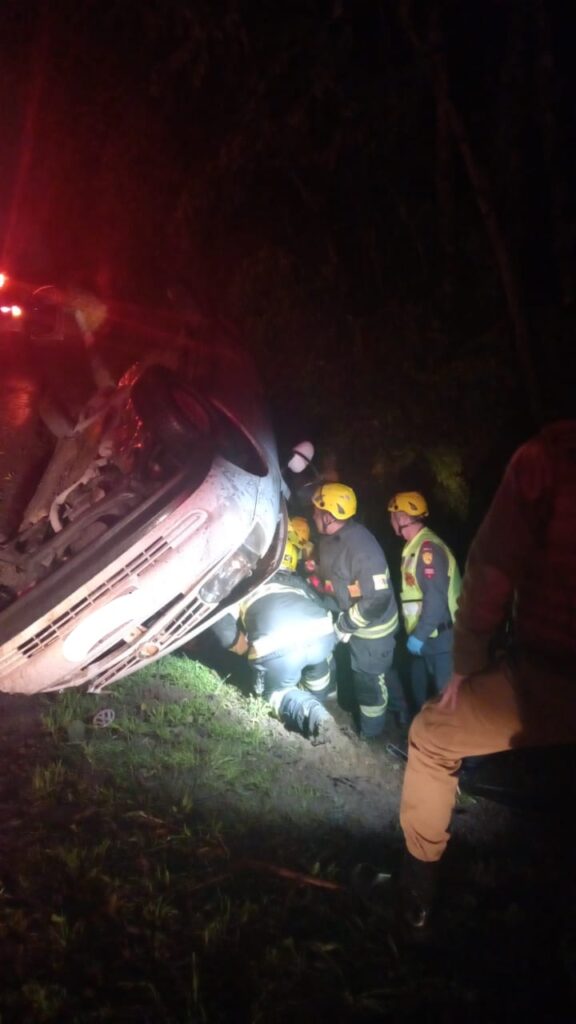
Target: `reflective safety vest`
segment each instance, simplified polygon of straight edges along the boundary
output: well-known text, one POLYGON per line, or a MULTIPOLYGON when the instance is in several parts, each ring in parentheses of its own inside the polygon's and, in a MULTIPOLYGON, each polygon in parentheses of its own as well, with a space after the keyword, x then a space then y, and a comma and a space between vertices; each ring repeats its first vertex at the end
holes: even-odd
MULTIPOLYGON (((404 546, 401 562, 401 596, 402 612, 406 633, 411 634, 417 626, 423 608, 423 593, 417 579, 416 571, 422 545, 428 541, 441 548, 448 560, 448 586, 447 599, 450 621, 438 625, 445 629, 453 624, 461 588, 461 578, 459 569, 453 554, 446 544, 430 529, 424 528, 404 546)), ((430 635, 431 639, 437 637, 442 629, 435 628, 430 635)))

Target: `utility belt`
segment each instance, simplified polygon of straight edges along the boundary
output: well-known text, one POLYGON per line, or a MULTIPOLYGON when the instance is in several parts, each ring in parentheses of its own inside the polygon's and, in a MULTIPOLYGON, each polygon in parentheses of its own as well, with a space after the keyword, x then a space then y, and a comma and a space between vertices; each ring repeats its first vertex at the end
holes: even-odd
MULTIPOLYGON (((422 609, 422 600, 402 600, 402 611, 406 632, 410 635, 417 627, 422 609)), ((448 630, 453 628, 453 620, 449 619, 439 624, 430 634, 429 639, 436 639, 440 635, 448 630)))
POLYGON ((449 622, 440 623, 436 628, 434 632, 439 635, 444 632, 452 628, 453 626, 453 621, 447 621, 449 622))

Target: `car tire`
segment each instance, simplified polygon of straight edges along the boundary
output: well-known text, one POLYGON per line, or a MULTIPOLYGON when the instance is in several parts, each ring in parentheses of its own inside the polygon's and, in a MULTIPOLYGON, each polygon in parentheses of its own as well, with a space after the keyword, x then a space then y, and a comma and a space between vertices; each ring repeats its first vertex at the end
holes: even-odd
POLYGON ((198 394, 188 385, 182 385, 173 371, 163 366, 152 366, 145 370, 132 387, 131 398, 135 411, 151 434, 173 448, 190 450, 191 444, 199 443, 205 444, 212 439, 214 425, 210 408, 198 394))

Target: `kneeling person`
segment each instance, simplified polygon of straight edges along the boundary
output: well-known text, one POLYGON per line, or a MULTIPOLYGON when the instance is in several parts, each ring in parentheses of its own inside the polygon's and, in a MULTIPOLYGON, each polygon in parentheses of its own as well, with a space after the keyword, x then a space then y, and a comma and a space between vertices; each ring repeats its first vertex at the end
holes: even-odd
POLYGON ((298 731, 316 743, 325 741, 333 719, 324 707, 323 702, 330 688, 332 668, 332 652, 336 641, 331 614, 322 605, 312 588, 295 573, 298 563, 298 549, 288 539, 280 569, 264 584, 240 602, 234 613, 226 615, 213 626, 213 631, 223 645, 235 653, 246 654, 251 666, 254 692, 268 700, 281 721, 290 729, 298 731))

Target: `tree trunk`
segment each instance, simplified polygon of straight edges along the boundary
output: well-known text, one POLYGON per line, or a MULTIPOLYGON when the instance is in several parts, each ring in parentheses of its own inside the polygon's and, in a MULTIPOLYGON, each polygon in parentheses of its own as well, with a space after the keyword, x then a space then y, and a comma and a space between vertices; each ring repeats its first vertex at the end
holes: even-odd
MULTIPOLYGON (((433 81, 436 109, 436 191, 439 215, 438 220, 440 245, 443 251, 442 286, 445 312, 450 320, 453 307, 455 258, 454 208, 453 181, 453 163, 452 140, 446 76, 435 75, 433 81)), ((438 10, 436 7, 431 16, 430 40, 433 51, 443 49, 443 41, 441 24, 438 10)))
POLYGON ((444 50, 435 49, 421 40, 413 25, 410 0, 400 0, 400 13, 402 22, 415 48, 425 59, 433 83, 437 81, 435 87, 444 98, 451 132, 465 166, 475 199, 480 211, 498 269, 512 325, 516 352, 529 410, 534 420, 538 423, 542 417, 541 399, 530 350, 528 329, 520 294, 520 287, 504 235, 499 223, 487 178, 474 153, 462 118, 450 97, 448 77, 444 50))
POLYGON ((558 107, 558 94, 548 12, 544 0, 534 0, 530 7, 534 21, 534 31, 536 90, 536 100, 535 107, 541 134, 545 162, 548 173, 548 182, 552 241, 559 280, 561 301, 566 306, 574 300, 574 285, 571 253, 573 243, 570 218, 568 214, 569 204, 565 178, 559 163, 559 135, 556 111, 558 107))

